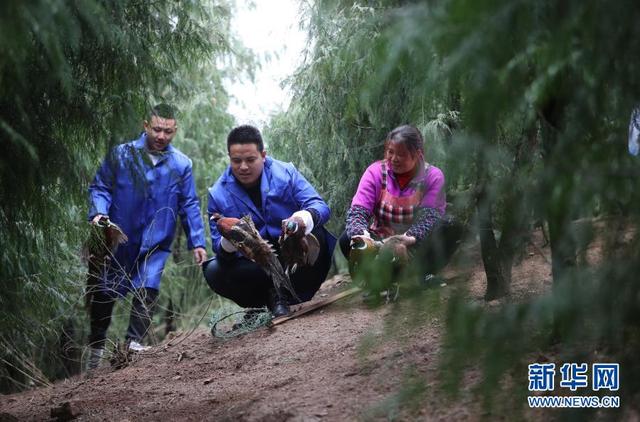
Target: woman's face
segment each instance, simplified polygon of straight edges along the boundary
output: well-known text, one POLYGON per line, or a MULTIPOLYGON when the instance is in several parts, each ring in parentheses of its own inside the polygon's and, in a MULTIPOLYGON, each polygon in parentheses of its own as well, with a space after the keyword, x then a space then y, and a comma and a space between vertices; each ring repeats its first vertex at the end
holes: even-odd
POLYGON ((416 167, 419 158, 417 153, 411 153, 407 148, 404 143, 395 143, 391 140, 387 146, 385 154, 386 159, 394 172, 394 173, 401 174, 406 173, 412 170, 416 167))

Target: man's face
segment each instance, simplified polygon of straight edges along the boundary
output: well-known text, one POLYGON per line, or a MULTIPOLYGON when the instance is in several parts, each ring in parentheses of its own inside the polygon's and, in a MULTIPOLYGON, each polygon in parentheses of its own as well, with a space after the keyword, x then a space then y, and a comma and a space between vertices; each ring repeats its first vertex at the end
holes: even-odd
POLYGON ((243 187, 251 187, 258 183, 262 173, 266 155, 266 151, 259 152, 256 144, 252 143, 248 144, 232 144, 229 149, 230 165, 233 174, 243 187))
POLYGON ((144 126, 147 136, 147 148, 151 151, 163 151, 171 142, 177 131, 176 119, 167 119, 153 115, 150 122, 145 121, 144 126))

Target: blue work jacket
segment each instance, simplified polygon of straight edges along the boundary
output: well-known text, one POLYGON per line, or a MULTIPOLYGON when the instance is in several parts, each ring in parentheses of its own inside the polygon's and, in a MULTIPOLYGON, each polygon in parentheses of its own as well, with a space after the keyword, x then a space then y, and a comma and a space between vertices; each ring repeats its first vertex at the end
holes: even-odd
MULTIPOLYGON (((257 229, 263 238, 273 240, 277 239, 281 232, 282 220, 288 218, 296 211, 313 209, 317 212, 319 219, 315 226, 321 227, 330 219, 330 208, 313 187, 296 168, 293 164, 280 161, 267 156, 265 161, 260 184, 262 204, 262 210, 257 209, 245 190, 233 175, 230 166, 225 171, 209 190, 208 199, 208 213, 210 218, 213 213, 219 213, 226 217, 233 217, 240 218, 245 215, 250 215, 257 229)), ((215 223, 209 219, 213 251, 218 255, 221 250, 221 236, 215 223)), ((327 232, 327 245, 331 256, 336 242, 335 237, 327 232)))
POLYGON ((154 166, 145 148, 146 134, 142 133, 140 139, 116 146, 103 162, 89 188, 90 201, 89 220, 98 214, 108 215, 113 222, 120 226, 128 237, 128 242, 119 246, 104 277, 108 287, 123 293, 132 288, 136 289, 143 287, 158 289, 166 260, 169 256, 176 229, 176 222, 179 215, 187 237, 188 248, 205 247, 204 228, 192 173, 192 161, 170 144, 154 166))

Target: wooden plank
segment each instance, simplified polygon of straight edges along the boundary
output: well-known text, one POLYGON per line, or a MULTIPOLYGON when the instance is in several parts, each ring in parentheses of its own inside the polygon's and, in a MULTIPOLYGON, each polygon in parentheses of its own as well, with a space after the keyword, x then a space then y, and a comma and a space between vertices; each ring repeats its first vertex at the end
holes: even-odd
POLYGON ((357 287, 354 287, 334 295, 308 305, 303 304, 302 307, 291 313, 287 315, 276 318, 272 320, 270 325, 273 326, 283 323, 289 320, 293 319, 317 309, 325 306, 343 298, 350 296, 361 291, 361 288, 357 287))

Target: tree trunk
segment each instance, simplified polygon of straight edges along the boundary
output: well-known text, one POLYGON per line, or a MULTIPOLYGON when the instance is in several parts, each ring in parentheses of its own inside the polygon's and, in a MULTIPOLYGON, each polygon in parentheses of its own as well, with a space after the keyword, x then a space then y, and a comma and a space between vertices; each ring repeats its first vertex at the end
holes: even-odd
POLYGON ((485 295, 485 301, 493 300, 509 294, 510 283, 511 279, 511 267, 506 272, 503 263, 503 258, 494 234, 493 225, 493 218, 490 201, 487 200, 484 181, 480 183, 476 205, 478 220, 479 233, 481 245, 481 253, 487 279, 487 289, 485 295))
POLYGON ((555 285, 561 281, 566 271, 576 266, 576 245, 571 233, 571 221, 567 218, 563 218, 559 215, 553 215, 548 218, 549 233, 552 261, 552 274, 555 285))
POLYGON ((553 184, 547 179, 546 188, 547 198, 555 197, 554 202, 547 199, 545 211, 549 229, 549 237, 552 259, 552 273, 554 285, 560 281, 567 269, 575 267, 576 263, 576 243, 572 233, 572 217, 574 213, 571 207, 569 194, 572 189, 572 171, 568 166, 572 164, 566 159, 570 156, 568 151, 562 151, 561 145, 558 144, 558 136, 564 112, 564 105, 561 100, 555 99, 540 111, 543 118, 542 126, 543 152, 544 150, 543 160, 545 167, 554 172, 552 180, 553 184), (556 189, 560 189, 561 194, 553 194, 556 189))
MULTIPOLYGON (((485 295, 485 300, 489 301, 503 297, 509 294, 511 278, 511 267, 505 268, 501 249, 499 248, 494 234, 491 211, 478 209, 479 225, 481 248, 481 253, 487 279, 487 289, 485 295)), ((489 209, 489 204, 485 206, 489 209)))

